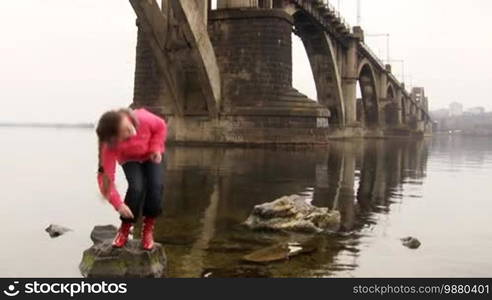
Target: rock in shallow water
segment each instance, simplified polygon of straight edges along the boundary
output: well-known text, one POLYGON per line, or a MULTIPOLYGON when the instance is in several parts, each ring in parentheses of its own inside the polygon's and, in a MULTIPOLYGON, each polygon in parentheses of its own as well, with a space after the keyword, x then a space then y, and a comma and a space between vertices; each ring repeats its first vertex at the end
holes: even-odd
POLYGON ((324 208, 316 207, 307 202, 305 198, 297 195, 283 197, 275 201, 255 206, 251 214, 243 224, 254 230, 263 230, 288 231, 314 233, 325 231, 338 229, 340 222, 340 212, 324 208))
POLYGON ((266 266, 260 265, 255 265, 253 266, 236 266, 224 268, 208 269, 204 270, 201 276, 203 278, 268 278, 272 276, 267 270, 266 266))
POLYGON ((50 236, 51 238, 55 238, 60 236, 72 230, 70 229, 59 225, 51 224, 45 230, 50 236))
POLYGON ((124 248, 112 248, 112 241, 117 229, 113 226, 109 225, 107 226, 96 226, 91 233, 91 238, 95 244, 84 252, 82 260, 79 266, 81 273, 84 277, 95 278, 107 277, 112 278, 128 277, 143 278, 159 278, 166 277, 167 269, 167 259, 163 246, 157 243, 152 251, 146 251, 141 249, 140 240, 130 240, 124 248))
POLYGON ((255 263, 268 263, 278 261, 286 260, 297 255, 310 253, 316 250, 316 248, 312 246, 304 245, 300 243, 281 243, 268 247, 257 250, 243 257, 244 261, 255 263))
POLYGON ((413 237, 407 237, 401 239, 403 246, 404 246, 410 249, 416 249, 420 247, 421 246, 421 242, 417 239, 413 237))

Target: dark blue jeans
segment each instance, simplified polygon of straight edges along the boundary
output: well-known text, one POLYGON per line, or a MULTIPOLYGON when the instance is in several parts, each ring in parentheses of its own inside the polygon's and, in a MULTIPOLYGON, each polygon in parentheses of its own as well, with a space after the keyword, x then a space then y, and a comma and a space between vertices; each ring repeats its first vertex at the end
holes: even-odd
POLYGON ((128 184, 128 189, 125 198, 125 203, 131 210, 135 218, 133 219, 126 219, 122 218, 123 221, 130 222, 135 222, 139 215, 141 210, 144 217, 150 217, 154 218, 160 215, 162 211, 164 170, 163 164, 157 164, 150 161, 142 162, 128 162, 122 165, 128 184))

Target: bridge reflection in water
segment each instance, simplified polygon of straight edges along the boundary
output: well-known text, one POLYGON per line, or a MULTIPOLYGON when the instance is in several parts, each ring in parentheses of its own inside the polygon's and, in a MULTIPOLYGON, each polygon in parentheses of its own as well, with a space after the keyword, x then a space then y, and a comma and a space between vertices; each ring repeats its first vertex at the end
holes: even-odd
MULTIPOLYGON (((216 148, 170 148, 168 152, 165 203, 165 213, 158 223, 156 239, 165 244, 171 263, 170 275, 179 277, 218 276, 293 276, 297 277, 334 275, 357 268, 357 259, 361 249, 361 240, 378 220, 390 211, 391 204, 401 202, 404 197, 403 187, 420 185, 425 177, 428 146, 426 141, 394 140, 367 140, 336 142, 323 149, 293 150, 216 148), (250 252, 279 242, 307 237, 265 234, 251 234, 239 225, 248 215, 254 205, 273 200, 289 194, 302 194, 313 198, 313 204, 338 209, 342 216, 342 225, 339 233, 312 237, 309 243, 315 247, 315 252, 283 262, 266 265, 253 265, 242 262, 241 257, 250 252)), ((410 188, 405 191, 405 199, 420 196, 410 188)))

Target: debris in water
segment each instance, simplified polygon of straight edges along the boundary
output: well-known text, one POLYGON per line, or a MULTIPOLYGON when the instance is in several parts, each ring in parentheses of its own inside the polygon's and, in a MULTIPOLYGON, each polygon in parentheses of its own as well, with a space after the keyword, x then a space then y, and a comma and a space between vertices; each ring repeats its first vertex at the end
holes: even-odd
POLYGON ((253 252, 243 257, 244 261, 255 263, 268 263, 272 262, 285 260, 290 258, 301 254, 310 253, 316 250, 316 248, 310 245, 302 245, 299 243, 280 243, 275 245, 260 249, 253 252))
POLYGON ((73 231, 70 229, 59 225, 51 224, 45 230, 50 236, 52 238, 56 238, 66 233, 66 232, 73 231))

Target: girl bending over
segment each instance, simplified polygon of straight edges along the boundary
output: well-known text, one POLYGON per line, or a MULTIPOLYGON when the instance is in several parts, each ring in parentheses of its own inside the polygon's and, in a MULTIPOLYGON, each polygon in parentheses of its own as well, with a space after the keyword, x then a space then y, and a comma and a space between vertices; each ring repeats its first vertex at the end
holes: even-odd
POLYGON ((99 143, 99 159, 98 182, 101 193, 119 213, 122 223, 113 242, 114 247, 124 247, 127 242, 132 225, 136 220, 142 208, 144 219, 141 239, 143 249, 150 250, 154 247, 153 231, 156 217, 160 215, 162 209, 163 177, 162 157, 165 151, 165 145, 167 133, 167 126, 164 120, 144 109, 129 110, 124 109, 117 111, 107 111, 100 119, 96 130, 99 143), (123 202, 115 187, 115 173, 116 161, 121 165, 128 183, 128 189, 123 202))

